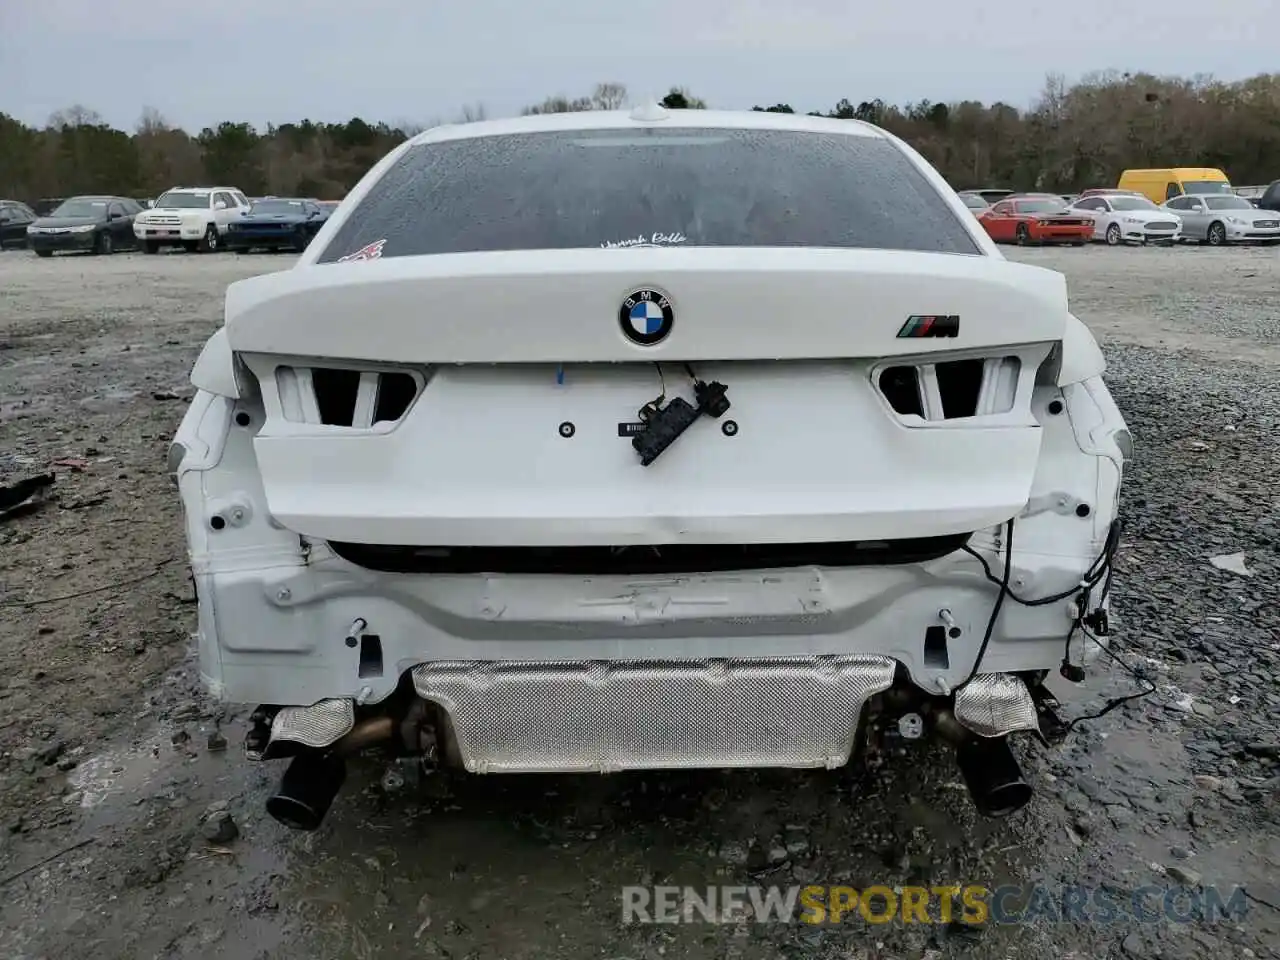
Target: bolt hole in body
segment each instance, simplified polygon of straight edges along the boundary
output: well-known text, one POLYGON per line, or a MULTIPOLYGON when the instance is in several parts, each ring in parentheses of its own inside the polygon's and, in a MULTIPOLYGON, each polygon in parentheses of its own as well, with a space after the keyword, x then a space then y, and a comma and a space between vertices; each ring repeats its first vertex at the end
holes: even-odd
POLYGON ((363 634, 360 638, 360 648, 358 674, 359 678, 378 677, 383 676, 383 653, 380 636, 375 634, 363 634))
POLYGON ((240 411, 235 416, 235 420, 236 424, 242 427, 246 427, 250 425, 251 421, 250 415, 246 412, 240 411))
MULTIPOLYGON (((927 628, 925 632, 923 661, 928 666, 943 669, 949 668, 949 653, 947 643, 947 628, 940 625, 935 625, 927 628)), ((960 633, 957 628, 956 634, 960 633)))
POLYGON ((220 515, 216 515, 210 518, 209 523, 211 528, 216 531, 223 530, 226 526, 226 519, 220 515))
POLYGON ((1053 400, 1048 404, 1047 408, 1049 415, 1060 415, 1064 409, 1064 403, 1060 400, 1053 400))
POLYGON ((1078 517, 1085 518, 1091 514, 1091 508, 1088 504, 1082 503, 1077 505, 1075 512, 1078 517))

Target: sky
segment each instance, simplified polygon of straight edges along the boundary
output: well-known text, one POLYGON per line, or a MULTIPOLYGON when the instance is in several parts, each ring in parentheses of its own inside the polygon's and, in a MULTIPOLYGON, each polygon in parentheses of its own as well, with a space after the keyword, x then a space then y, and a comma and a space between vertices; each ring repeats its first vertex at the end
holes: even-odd
POLYGON ((939 0, 641 0, 302 0, 0 0, 0 111, 39 126, 55 111, 80 103, 116 126, 133 129, 144 106, 156 107, 169 122, 195 130, 227 119, 255 123, 349 119, 426 124, 457 119, 465 106, 482 105, 488 117, 512 115, 549 95, 584 96, 599 81, 621 81, 635 100, 661 96, 673 85, 683 85, 715 107, 741 109, 787 101, 799 111, 829 108, 842 98, 893 102, 999 100, 1024 109, 1036 98, 1050 70, 1074 80, 1091 71, 1113 69, 1189 76, 1203 72, 1228 81, 1280 69, 1274 26, 1277 0, 1072 1, 1066 4, 995 0, 962 4, 939 0))

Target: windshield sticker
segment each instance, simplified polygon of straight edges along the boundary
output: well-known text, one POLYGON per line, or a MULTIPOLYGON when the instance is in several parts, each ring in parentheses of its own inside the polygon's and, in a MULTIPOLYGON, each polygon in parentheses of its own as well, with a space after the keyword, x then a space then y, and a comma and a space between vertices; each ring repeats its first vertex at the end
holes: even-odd
POLYGON ((613 241, 602 243, 600 248, 611 249, 634 247, 657 247, 684 243, 687 239, 683 233, 679 232, 667 233, 655 232, 648 236, 642 235, 632 238, 619 241, 613 241))
POLYGON ((339 258, 336 262, 341 263, 377 259, 381 258, 383 249, 386 242, 384 238, 367 245, 351 254, 339 258))

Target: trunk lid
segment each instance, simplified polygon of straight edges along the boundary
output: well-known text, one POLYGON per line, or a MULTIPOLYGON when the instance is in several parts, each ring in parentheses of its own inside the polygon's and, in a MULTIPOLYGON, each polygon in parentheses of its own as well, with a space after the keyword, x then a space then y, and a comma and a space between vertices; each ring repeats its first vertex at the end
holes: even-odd
POLYGON ((594 546, 624 544, 769 544, 944 537, 1002 522, 1027 502, 1041 439, 1029 404, 1037 369, 1063 333, 1067 317, 1064 279, 1056 273, 988 257, 872 251, 698 249, 588 250, 450 255, 304 267, 233 284, 227 298, 228 343, 260 382, 266 417, 254 445, 270 512, 281 524, 311 537, 361 544, 488 546, 594 546), (704 414, 653 463, 643 467, 626 428, 658 394, 694 401, 688 365, 700 380, 725 383, 731 408, 718 420, 704 414), (669 299, 672 327, 662 342, 642 347, 626 337, 624 301, 643 288, 669 299))
POLYGON ((924 346, 971 347, 1060 340, 1066 313, 1065 279, 1059 273, 987 256, 862 250, 703 247, 532 251, 400 257, 301 267, 237 282, 228 289, 226 313, 230 345, 238 352, 297 354, 390 362, 491 363, 799 359, 889 356, 919 351, 922 342, 896 336, 911 315, 960 315, 962 328, 958 338, 924 340, 924 346), (671 336, 657 347, 641 348, 621 337, 617 317, 624 298, 643 287, 664 292, 672 302, 676 321, 671 336))

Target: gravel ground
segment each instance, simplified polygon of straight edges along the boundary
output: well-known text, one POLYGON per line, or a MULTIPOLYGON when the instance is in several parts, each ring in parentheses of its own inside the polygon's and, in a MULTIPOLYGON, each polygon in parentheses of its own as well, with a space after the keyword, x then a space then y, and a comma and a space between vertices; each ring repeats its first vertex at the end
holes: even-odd
MULTIPOLYGON (((1025 753, 1038 799, 1009 821, 978 822, 944 753, 892 757, 879 777, 853 789, 836 773, 757 773, 436 780, 428 790, 384 793, 372 760, 356 769, 327 824, 314 835, 291 834, 265 816, 261 805, 280 768, 241 760, 244 712, 219 712, 195 684, 189 634, 195 625, 175 492, 162 474, 166 448, 190 391, 185 379, 200 345, 218 324, 227 282, 289 265, 289 257, 190 256, 37 259, 25 253, 0 254, 0 482, 55 466, 57 498, 34 514, 0 522, 0 950, 3 958, 497 958, 860 958, 1052 956, 1162 958, 1275 956, 1280 939, 1280 737, 1280 618, 1276 601, 1280 331, 1276 250, 1088 249, 1014 251, 1016 257, 1066 272, 1075 310, 1104 339, 1113 390, 1136 439, 1113 609, 1116 648, 1156 691, 1079 728, 1062 747, 1025 753), (1246 887, 1244 916, 1080 924, 1045 911, 1020 924, 751 924, 623 925, 618 894, 622 884, 808 884, 1031 884, 1052 897, 1068 884, 1105 889, 1121 900, 1143 885, 1246 887), (1216 568, 1210 558, 1243 552, 1248 575, 1216 568)), ((1121 670, 1097 670, 1067 712, 1076 716, 1137 685, 1121 670)))

